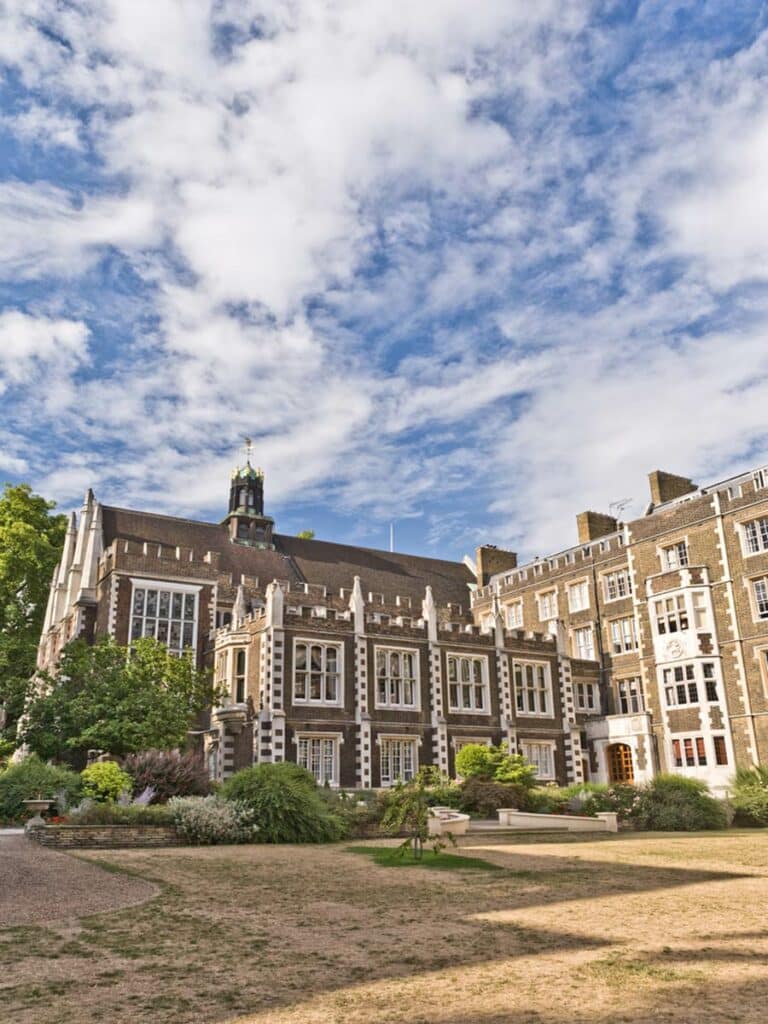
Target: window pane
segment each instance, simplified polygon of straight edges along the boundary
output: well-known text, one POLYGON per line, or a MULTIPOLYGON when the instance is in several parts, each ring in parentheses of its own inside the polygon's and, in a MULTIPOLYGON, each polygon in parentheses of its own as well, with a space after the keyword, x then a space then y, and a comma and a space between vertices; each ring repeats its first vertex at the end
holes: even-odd
POLYGON ((175 592, 172 597, 172 618, 179 619, 182 617, 182 603, 183 595, 175 592))
POLYGON ((147 591, 146 610, 146 616, 156 616, 157 612, 157 591, 147 591))
POLYGON ((141 589, 137 589, 134 593, 133 606, 133 614, 137 616, 142 616, 144 612, 145 590, 141 589))

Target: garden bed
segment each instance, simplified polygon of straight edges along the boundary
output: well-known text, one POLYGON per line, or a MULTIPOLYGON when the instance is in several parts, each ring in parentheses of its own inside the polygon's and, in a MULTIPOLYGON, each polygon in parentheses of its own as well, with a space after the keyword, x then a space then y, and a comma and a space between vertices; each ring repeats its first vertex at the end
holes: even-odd
POLYGON ((143 825, 98 825, 55 824, 33 827, 27 830, 27 837, 45 847, 64 849, 110 849, 162 847, 186 845, 173 826, 143 825))

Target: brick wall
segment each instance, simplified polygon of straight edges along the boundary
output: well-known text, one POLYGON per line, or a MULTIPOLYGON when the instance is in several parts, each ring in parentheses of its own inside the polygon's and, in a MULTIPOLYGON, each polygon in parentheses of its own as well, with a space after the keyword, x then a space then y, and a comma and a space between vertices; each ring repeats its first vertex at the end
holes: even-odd
POLYGON ((172 826, 128 825, 70 825, 64 824, 30 828, 27 832, 27 837, 44 846, 60 849, 94 849, 181 846, 183 841, 172 826))

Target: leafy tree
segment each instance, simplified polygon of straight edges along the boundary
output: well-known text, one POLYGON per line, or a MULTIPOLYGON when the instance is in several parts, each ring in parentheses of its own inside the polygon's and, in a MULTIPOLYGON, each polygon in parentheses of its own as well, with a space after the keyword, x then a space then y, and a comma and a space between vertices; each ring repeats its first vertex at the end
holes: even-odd
POLYGON ((77 766, 83 766, 89 749, 104 750, 118 757, 153 748, 173 748, 183 745, 196 714, 211 703, 214 696, 208 674, 196 670, 190 655, 177 658, 154 639, 138 640, 128 649, 115 644, 109 637, 91 646, 81 640, 75 640, 63 649, 56 677, 43 676, 37 694, 30 699, 23 727, 23 741, 43 758, 66 761, 77 766))
POLYGON ((315 538, 315 531, 311 529, 307 529, 299 532, 296 536, 301 539, 311 540, 315 538))
POLYGON ((498 747, 482 744, 467 744, 456 754, 456 772, 464 779, 477 778, 526 787, 535 786, 536 768, 528 763, 522 755, 510 755, 502 743, 498 747))
POLYGON ((35 494, 27 484, 14 485, 5 484, 0 500, 0 716, 1 738, 15 739, 16 724, 23 711, 30 680, 35 670, 37 646, 42 628, 53 570, 60 557, 66 526, 65 516, 51 514, 54 504, 35 494))
POLYGON ((455 845, 455 841, 451 833, 429 836, 430 791, 441 783, 439 772, 435 766, 428 766, 419 770, 413 779, 405 783, 399 781, 390 792, 386 811, 381 823, 383 829, 393 835, 401 835, 405 832, 406 837, 398 849, 400 855, 411 854, 416 861, 421 859, 425 842, 429 842, 434 853, 438 854, 449 842, 455 845))

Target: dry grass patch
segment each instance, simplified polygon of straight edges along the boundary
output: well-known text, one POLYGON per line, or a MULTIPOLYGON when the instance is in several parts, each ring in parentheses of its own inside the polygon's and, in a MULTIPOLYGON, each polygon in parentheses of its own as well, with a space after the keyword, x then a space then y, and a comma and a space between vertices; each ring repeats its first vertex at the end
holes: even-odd
POLYGON ((610 1022, 668 1020, 702 1022, 763 1022, 767 992, 768 930, 762 922, 768 890, 768 845, 765 833, 665 836, 461 842, 460 855, 488 862, 503 870, 395 870, 340 847, 244 847, 101 852, 82 856, 117 871, 127 870, 158 885, 161 893, 149 903, 78 920, 0 930, 0 996, 5 1014, 21 1024, 66 1024, 247 1021, 256 1024, 370 1024, 408 1020, 409 1024, 610 1022))

